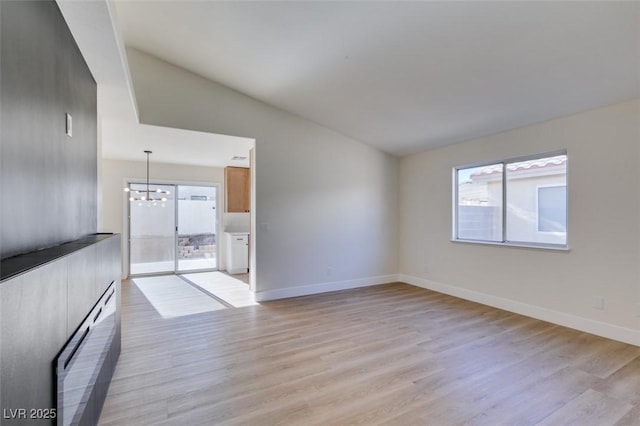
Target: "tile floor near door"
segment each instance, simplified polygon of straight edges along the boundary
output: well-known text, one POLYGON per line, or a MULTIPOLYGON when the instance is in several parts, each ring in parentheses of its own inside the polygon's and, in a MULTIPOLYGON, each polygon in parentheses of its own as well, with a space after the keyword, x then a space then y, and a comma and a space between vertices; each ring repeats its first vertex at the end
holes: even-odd
MULTIPOLYGON (((148 302, 162 318, 169 318, 190 315, 222 309, 256 305, 254 295, 249 290, 249 285, 242 280, 223 272, 217 271, 179 275, 166 275, 146 277, 136 277, 131 279, 131 283, 139 289, 148 302)), ((240 278, 244 278, 241 274, 240 278)))
POLYGON ((227 304, 237 308, 256 304, 254 294, 249 291, 248 285, 231 275, 220 272, 207 272, 203 273, 184 274, 180 276, 205 292, 210 294, 221 300, 227 304))
POLYGON ((523 316, 400 283, 391 284, 269 302, 246 307, 223 309, 164 319, 135 284, 124 282, 122 288, 122 351, 99 422, 103 425, 214 425, 223 424, 268 425, 276 424, 307 425, 385 424, 396 425, 592 425, 640 425, 640 348, 523 316))
POLYGON ((165 276, 136 278, 131 281, 137 287, 162 318, 169 318, 190 315, 222 309, 226 309, 226 306, 210 296, 195 288, 186 281, 175 275, 169 275, 165 276))

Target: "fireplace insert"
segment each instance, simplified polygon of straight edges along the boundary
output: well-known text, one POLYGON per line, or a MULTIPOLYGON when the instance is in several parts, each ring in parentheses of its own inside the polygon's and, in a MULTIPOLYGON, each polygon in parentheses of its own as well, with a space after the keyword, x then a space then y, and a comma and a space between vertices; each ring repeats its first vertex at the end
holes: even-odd
POLYGON ((93 425, 97 424, 107 391, 120 351, 120 340, 116 316, 117 298, 116 283, 112 282, 91 311, 61 351, 55 362, 57 394, 57 411, 58 425, 93 425))

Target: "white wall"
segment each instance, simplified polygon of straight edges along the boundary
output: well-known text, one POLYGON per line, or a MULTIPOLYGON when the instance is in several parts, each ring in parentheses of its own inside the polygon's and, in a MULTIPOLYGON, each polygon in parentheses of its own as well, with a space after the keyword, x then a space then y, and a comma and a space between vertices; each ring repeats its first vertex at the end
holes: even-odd
POLYGON ((231 232, 248 232, 250 229, 250 213, 224 213, 223 218, 223 230, 231 232))
POLYGON ((256 201, 253 208, 257 230, 251 233, 255 236, 257 297, 263 299, 296 295, 394 280, 397 269, 397 216, 398 159, 297 116, 280 110, 135 50, 128 50, 129 62, 142 123, 255 138, 256 201))
POLYGON ((502 133, 497 135, 449 146, 406 157, 401 160, 400 183, 400 249, 399 268, 403 280, 449 293, 627 341, 640 345, 640 320, 636 315, 640 300, 640 102, 636 100, 502 133), (568 151, 568 196, 569 202, 568 241, 571 249, 567 252, 451 242, 452 214, 452 167, 477 162, 484 162, 564 149, 568 151), (605 299, 604 311, 591 308, 594 296, 605 299))

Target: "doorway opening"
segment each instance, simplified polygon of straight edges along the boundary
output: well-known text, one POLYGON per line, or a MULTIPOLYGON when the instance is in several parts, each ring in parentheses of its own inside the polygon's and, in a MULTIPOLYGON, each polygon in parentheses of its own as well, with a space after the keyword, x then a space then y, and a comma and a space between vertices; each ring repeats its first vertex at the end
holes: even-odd
MULTIPOLYGON (((218 205, 220 191, 218 185, 164 184, 151 184, 150 191, 160 190, 169 192, 165 196, 166 200, 153 202, 145 201, 137 201, 129 202, 128 216, 129 220, 129 272, 131 276, 152 275, 204 271, 216 271, 219 265, 218 246, 220 217, 218 205)), ((129 181, 130 190, 146 190, 146 185, 129 181)))

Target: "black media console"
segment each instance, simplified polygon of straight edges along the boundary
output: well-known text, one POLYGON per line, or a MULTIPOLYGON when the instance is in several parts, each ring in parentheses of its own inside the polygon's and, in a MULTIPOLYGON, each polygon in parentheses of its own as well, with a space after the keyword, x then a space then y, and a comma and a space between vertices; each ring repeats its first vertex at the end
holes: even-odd
POLYGON ((120 351, 120 308, 121 240, 118 234, 95 234, 85 238, 50 248, 2 260, 0 268, 0 423, 9 425, 32 424, 36 421, 61 424, 96 424, 120 351))

